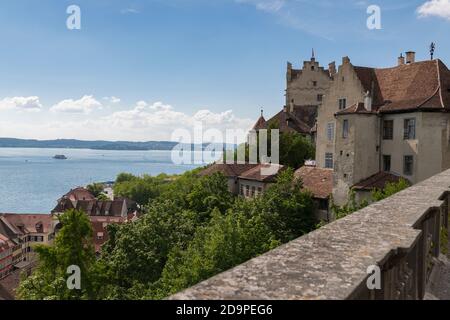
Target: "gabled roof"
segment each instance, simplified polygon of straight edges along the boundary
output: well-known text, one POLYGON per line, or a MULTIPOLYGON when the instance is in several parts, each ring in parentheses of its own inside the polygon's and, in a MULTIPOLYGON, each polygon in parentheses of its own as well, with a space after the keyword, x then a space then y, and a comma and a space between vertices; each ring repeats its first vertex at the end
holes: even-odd
POLYGON ((441 60, 437 60, 425 61, 402 65, 397 67, 380 69, 375 68, 357 67, 353 67, 356 73, 363 86, 364 90, 372 93, 374 109, 382 113, 387 113, 411 111, 425 110, 438 111, 450 111, 450 72, 441 60))
POLYGON ((272 166, 274 167, 275 171, 276 172, 266 175, 263 174, 265 170, 267 170, 272 171, 269 169, 271 165, 269 164, 260 164, 247 171, 242 173, 239 177, 241 179, 250 180, 269 183, 275 182, 277 175, 286 168, 282 165, 277 165, 273 164, 272 166))
POLYGON ((70 191, 65 195, 64 196, 71 200, 75 201, 82 200, 95 200, 95 198, 93 194, 86 189, 81 187, 79 187, 70 191))
MULTIPOLYGON (((371 191, 375 189, 381 190, 385 188, 388 183, 397 183, 403 178, 400 176, 392 173, 386 172, 380 172, 373 175, 361 181, 353 186, 352 188, 356 190, 371 191)), ((409 180, 404 179, 407 181, 409 180)))
POLYGON ((47 233, 51 231, 52 225, 52 216, 48 214, 5 214, 3 215, 9 223, 13 225, 18 229, 25 233, 47 233), (38 229, 40 225, 43 229, 38 229))
POLYGON ((202 171, 200 173, 201 176, 205 176, 212 175, 215 173, 222 173, 224 176, 229 177, 237 177, 246 171, 247 171, 257 166, 257 164, 226 164, 216 163, 214 164, 209 166, 202 171))
POLYGON ((267 123, 264 117, 262 116, 260 116, 260 117, 254 126, 253 129, 254 130, 258 131, 259 130, 267 129, 267 123))
POLYGON ((274 125, 278 127, 281 133, 291 133, 295 132, 303 134, 311 134, 311 127, 307 124, 298 118, 295 113, 290 112, 286 110, 282 110, 276 115, 267 122, 269 126, 274 125))
POLYGON ((0 234, 1 234, 12 240, 24 234, 22 231, 17 228, 12 224, 2 215, 0 215, 0 234))
POLYGON ((322 199, 328 199, 332 193, 333 189, 333 169, 327 169, 307 166, 303 166, 295 172, 295 177, 302 179, 304 189, 309 190, 313 194, 315 198, 322 199))

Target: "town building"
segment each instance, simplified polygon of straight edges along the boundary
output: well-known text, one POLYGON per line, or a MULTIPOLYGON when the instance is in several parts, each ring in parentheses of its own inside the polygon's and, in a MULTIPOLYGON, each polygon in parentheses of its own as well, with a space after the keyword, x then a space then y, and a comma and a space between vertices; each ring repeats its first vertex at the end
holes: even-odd
POLYGON ((314 166, 309 166, 305 165, 297 170, 295 173, 295 178, 301 179, 304 189, 312 193, 315 206, 315 216, 318 221, 323 221, 330 222, 333 218, 331 210, 331 198, 333 187, 333 170, 331 169, 318 168, 314 166))
POLYGON ((269 164, 228 164, 216 163, 208 167, 199 173, 202 176, 212 175, 216 173, 221 173, 228 179, 228 189, 232 194, 241 196, 245 198, 252 198, 263 194, 271 184, 275 183, 279 173, 285 169, 285 167, 280 165, 272 165, 272 171, 269 164))
POLYGON ((334 169, 333 198, 336 204, 344 204, 348 199, 349 191, 353 189, 358 193, 362 185, 365 193, 388 182, 397 180, 402 177, 415 184, 445 170, 450 167, 450 72, 441 59, 415 62, 415 52, 406 52, 406 58, 401 55, 398 59, 398 65, 391 68, 374 68, 353 66, 348 57, 344 57, 338 71, 334 76, 329 89, 323 98, 323 102, 318 111, 316 161, 319 168, 334 169))
POLYGON ((4 278, 8 275, 9 275, 13 267, 12 260, 12 250, 14 245, 8 238, 1 234, 0 235, 0 280, 4 278))
POLYGON ((315 128, 319 106, 323 103, 323 99, 331 84, 336 71, 335 62, 329 63, 329 69, 325 70, 316 59, 313 51, 310 61, 304 61, 301 69, 294 69, 292 63, 287 62, 286 83, 286 103, 282 110, 273 117, 266 121, 262 115, 253 129, 257 131, 261 129, 277 128, 282 133, 297 133, 315 140, 315 128))
POLYGON ((113 200, 97 200, 86 188, 77 188, 72 190, 59 199, 56 206, 52 211, 53 216, 57 216, 71 209, 78 210, 86 213, 90 220, 94 232, 93 237, 96 253, 100 252, 102 245, 109 239, 107 231, 108 224, 122 224, 135 221, 139 218, 140 214, 136 202, 123 198, 116 198, 113 200))

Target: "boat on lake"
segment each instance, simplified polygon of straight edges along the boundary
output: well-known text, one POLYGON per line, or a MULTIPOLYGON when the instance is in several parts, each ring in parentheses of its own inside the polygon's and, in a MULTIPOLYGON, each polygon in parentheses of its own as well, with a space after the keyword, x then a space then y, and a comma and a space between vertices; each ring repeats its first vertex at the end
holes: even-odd
POLYGON ((64 155, 56 155, 52 158, 59 160, 64 160, 69 159, 64 155))

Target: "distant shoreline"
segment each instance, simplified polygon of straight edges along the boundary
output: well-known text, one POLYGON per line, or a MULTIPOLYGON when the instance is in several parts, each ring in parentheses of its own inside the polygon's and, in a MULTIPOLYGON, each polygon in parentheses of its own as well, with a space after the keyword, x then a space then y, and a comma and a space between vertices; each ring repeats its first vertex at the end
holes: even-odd
MULTIPOLYGON (((101 140, 89 141, 73 139, 41 140, 6 138, 0 138, 0 148, 19 148, 42 149, 84 149, 91 150, 114 151, 171 151, 180 144, 178 142, 164 141, 151 141, 143 142, 121 141, 107 141, 101 140)), ((194 144, 185 144, 184 148, 193 150, 196 145, 194 144)), ((237 146, 227 145, 227 149, 231 146, 233 149, 237 146)), ((204 144, 201 149, 203 149, 207 144, 204 144)))

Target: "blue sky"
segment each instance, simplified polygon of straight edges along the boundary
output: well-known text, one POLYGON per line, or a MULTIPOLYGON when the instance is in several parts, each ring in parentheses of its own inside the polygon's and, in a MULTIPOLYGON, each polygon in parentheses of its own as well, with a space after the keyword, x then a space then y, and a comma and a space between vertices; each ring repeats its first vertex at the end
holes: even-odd
POLYGON ((0 67, 0 136, 43 139, 50 138, 117 139, 140 140, 170 139, 171 131, 178 127, 188 127, 196 120, 204 120, 207 126, 221 128, 247 128, 258 117, 260 107, 264 107, 267 116, 274 114, 283 106, 284 98, 286 60, 297 66, 305 59, 309 59, 313 47, 320 62, 325 65, 334 60, 340 65, 342 56, 348 55, 355 65, 386 67, 394 65, 400 52, 416 50, 418 60, 429 59, 428 47, 431 41, 437 42, 436 57, 450 64, 450 0, 380 0, 371 2, 352 0, 82 0, 74 1, 48 0, 6 0, 0 2, 0 67), (371 3, 381 7, 382 30, 369 30, 366 26, 367 8, 371 3), (66 8, 73 3, 81 8, 81 30, 67 30, 66 25, 66 8))

